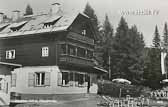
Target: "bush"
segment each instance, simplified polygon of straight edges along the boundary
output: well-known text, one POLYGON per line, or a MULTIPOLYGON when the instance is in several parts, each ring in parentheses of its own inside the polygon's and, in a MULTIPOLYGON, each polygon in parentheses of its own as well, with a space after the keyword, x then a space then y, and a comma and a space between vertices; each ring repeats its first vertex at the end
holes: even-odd
POLYGON ((113 97, 119 97, 120 90, 121 88, 121 97, 126 97, 124 96, 129 95, 133 97, 137 97, 141 95, 141 90, 144 88, 131 85, 125 84, 116 83, 109 81, 99 81, 98 84, 98 94, 109 95, 113 97))

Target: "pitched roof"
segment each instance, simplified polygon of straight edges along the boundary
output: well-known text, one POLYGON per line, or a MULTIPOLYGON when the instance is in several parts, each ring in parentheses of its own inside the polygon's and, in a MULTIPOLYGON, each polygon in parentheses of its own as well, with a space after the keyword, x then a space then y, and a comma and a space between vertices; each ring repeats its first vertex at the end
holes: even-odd
MULTIPOLYGON (((57 15, 46 14, 36 15, 27 16, 20 19, 15 22, 10 22, 9 25, 0 32, 0 37, 7 37, 16 36, 32 34, 39 33, 49 32, 53 32, 67 30, 79 14, 87 18, 89 18, 88 16, 83 14, 84 13, 75 13, 71 14, 65 14, 61 16, 57 15), (13 27, 17 27, 23 25, 24 23, 25 25, 20 28, 17 32, 12 32, 10 28, 13 27), (49 22, 53 22, 55 23, 51 26, 44 26, 45 23, 51 23, 49 22)), ((3 25, 1 24, 0 24, 1 27, 3 25)))

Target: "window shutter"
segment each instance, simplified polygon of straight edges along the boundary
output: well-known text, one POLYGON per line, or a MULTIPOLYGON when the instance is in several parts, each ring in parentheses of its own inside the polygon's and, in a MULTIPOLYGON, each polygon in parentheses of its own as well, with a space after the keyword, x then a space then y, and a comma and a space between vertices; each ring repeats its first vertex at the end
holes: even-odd
POLYGON ((34 85, 35 78, 34 73, 28 73, 28 85, 29 87, 33 87, 34 85))
POLYGON ((57 78, 58 78, 57 82, 58 86, 62 86, 62 73, 60 72, 58 72, 57 78))
POLYGON ((11 81, 12 79, 11 83, 11 87, 16 87, 16 73, 14 73, 12 74, 12 78, 11 81))
POLYGON ((45 84, 46 86, 50 86, 50 72, 46 72, 45 75, 45 84))

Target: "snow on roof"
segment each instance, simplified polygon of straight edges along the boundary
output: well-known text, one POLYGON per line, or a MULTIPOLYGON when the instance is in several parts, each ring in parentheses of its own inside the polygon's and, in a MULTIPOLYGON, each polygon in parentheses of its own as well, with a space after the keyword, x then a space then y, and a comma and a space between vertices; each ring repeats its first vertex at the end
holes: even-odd
POLYGON ((0 32, 0 37, 7 37, 14 36, 25 35, 37 33, 52 32, 58 31, 62 31, 68 29, 69 27, 73 22, 79 14, 83 15, 83 16, 87 17, 88 16, 80 13, 70 13, 72 14, 64 14, 63 16, 55 15, 51 16, 51 14, 46 14, 38 15, 34 16, 36 15, 26 18, 28 17, 23 17, 23 18, 16 22, 10 23, 10 25, 8 26, 0 32), (20 29, 18 30, 20 31, 15 32, 11 32, 10 28, 22 26, 24 23, 25 25, 20 29), (49 23, 55 21, 58 20, 55 24, 49 27, 44 27, 44 23, 49 23))
POLYGON ((35 17, 34 15, 34 18, 24 25, 21 29, 23 31, 28 31, 41 29, 43 25, 43 22, 48 18, 47 15, 40 15, 35 17))
POLYGON ((14 23, 10 25, 10 28, 14 28, 19 27, 28 22, 26 21, 21 21, 23 22, 14 23))
POLYGON ((40 33, 51 32, 51 28, 42 28, 44 29, 40 29, 36 31, 36 33, 40 33))
POLYGON ((50 18, 43 22, 46 23, 51 23, 59 19, 60 17, 61 19, 61 16, 55 15, 56 16, 51 16, 50 18))

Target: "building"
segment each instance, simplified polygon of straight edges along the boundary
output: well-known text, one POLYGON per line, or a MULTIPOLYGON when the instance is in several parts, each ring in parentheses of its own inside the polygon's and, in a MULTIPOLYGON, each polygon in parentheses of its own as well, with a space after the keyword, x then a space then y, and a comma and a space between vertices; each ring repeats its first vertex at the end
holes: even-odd
POLYGON ((9 105, 10 101, 10 93, 11 89, 10 91, 11 87, 10 89, 11 81, 11 71, 15 68, 19 67, 22 65, 9 63, 0 62, 0 106, 5 105, 9 105))
MULTIPOLYGON (((95 31, 91 23, 91 19, 86 15, 82 13, 64 14, 60 8, 61 4, 59 3, 53 3, 52 6, 52 10, 49 14, 45 14, 24 16, 21 17, 19 11, 13 11, 13 16, 11 20, 4 21, 2 18, 0 26, 0 60, 5 62, 12 63, 17 63, 23 66, 12 71, 12 81, 11 88, 12 92, 20 93, 21 96, 35 94, 41 95, 42 94, 66 94, 85 93, 89 91, 94 90, 96 86, 97 76, 102 74, 106 72, 106 71, 95 66, 93 58, 94 49, 95 45, 94 42, 96 39, 95 31)), ((1 18, 4 14, 0 14, 1 18)))

